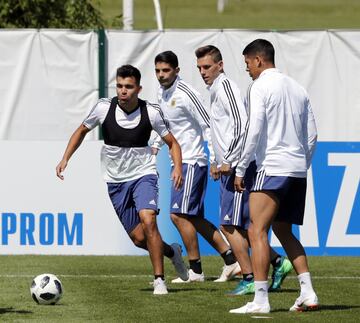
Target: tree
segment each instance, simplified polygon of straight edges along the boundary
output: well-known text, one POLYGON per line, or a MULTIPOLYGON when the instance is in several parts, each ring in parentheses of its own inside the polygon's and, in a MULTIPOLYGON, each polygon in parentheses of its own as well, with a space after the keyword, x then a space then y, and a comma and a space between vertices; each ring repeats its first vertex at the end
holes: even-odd
POLYGON ((103 28, 104 23, 100 13, 88 0, 9 0, 0 0, 0 28, 58 28, 81 29, 92 29, 103 28))

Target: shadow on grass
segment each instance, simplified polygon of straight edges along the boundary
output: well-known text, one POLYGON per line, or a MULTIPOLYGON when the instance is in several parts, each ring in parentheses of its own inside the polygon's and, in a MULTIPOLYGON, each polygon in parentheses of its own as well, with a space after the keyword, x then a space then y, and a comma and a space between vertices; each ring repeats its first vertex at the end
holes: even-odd
POLYGON ((17 310, 11 307, 7 308, 0 308, 0 315, 3 314, 9 313, 24 314, 30 314, 34 313, 32 311, 22 310, 17 310))
MULTIPOLYGON (((342 305, 320 305, 319 309, 314 312, 323 311, 337 311, 348 310, 353 309, 360 308, 360 306, 342 305)), ((271 313, 284 312, 289 312, 289 309, 274 309, 276 310, 271 310, 271 313)), ((311 311, 305 311, 308 312, 313 312, 311 311)))
MULTIPOLYGON (((218 289, 199 288, 186 288, 182 289, 178 288, 168 288, 168 293, 171 294, 171 293, 186 292, 198 291, 213 292, 218 291, 218 289)), ((140 289, 140 291, 147 292, 153 292, 153 288, 142 288, 144 289, 140 289)))
POLYGON ((270 291, 268 292, 272 294, 285 293, 298 293, 299 291, 299 289, 285 288, 281 288, 280 290, 274 291, 270 291))

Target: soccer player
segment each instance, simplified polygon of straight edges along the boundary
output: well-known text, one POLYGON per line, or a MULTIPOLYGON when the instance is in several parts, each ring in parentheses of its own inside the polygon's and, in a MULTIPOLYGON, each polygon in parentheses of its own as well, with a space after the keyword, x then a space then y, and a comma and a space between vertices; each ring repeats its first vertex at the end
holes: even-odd
MULTIPOLYGON (((204 151, 204 136, 207 140, 209 136, 209 116, 203 104, 199 93, 179 77, 178 57, 171 51, 165 51, 155 56, 155 73, 160 85, 158 93, 158 102, 170 126, 171 131, 181 147, 183 160, 182 167, 182 174, 185 179, 183 187, 179 190, 172 189, 170 211, 172 220, 179 232, 186 248, 190 266, 188 279, 176 278, 171 282, 180 283, 197 281, 204 282, 204 277, 201 262, 197 233, 198 231, 219 253, 225 262, 221 276, 214 282, 225 282, 241 271, 240 267, 231 250, 215 226, 204 217, 204 200, 207 183, 208 165, 207 155, 204 151)), ((160 148, 161 140, 155 140, 152 146, 156 149, 160 148)))
POLYGON ((301 311, 309 309, 317 309, 319 305, 318 298, 313 289, 305 252, 300 242, 292 233, 292 224, 302 225, 303 221, 305 203, 307 170, 310 165, 317 138, 316 126, 308 95, 303 87, 291 78, 281 73, 275 67, 274 57, 275 53, 273 45, 268 40, 258 39, 245 46, 243 53, 249 75, 255 81, 250 85, 249 94, 250 117, 243 143, 243 150, 236 170, 235 189, 240 192, 244 190, 243 177, 250 162, 256 156, 257 169, 256 180, 251 190, 250 197, 250 211, 251 223, 248 231, 252 250, 252 258, 255 280, 255 295, 254 300, 239 308, 229 311, 233 313, 270 313, 267 279, 270 259, 269 252, 268 231, 271 225, 274 232, 281 242, 298 275, 301 290, 300 295, 289 311, 301 311))
MULTIPOLYGON (((240 91, 236 84, 225 75, 223 67, 222 55, 219 49, 211 45, 207 45, 196 50, 197 64, 200 73, 210 92, 210 119, 211 139, 214 150, 214 155, 211 159, 210 175, 215 180, 220 180, 220 219, 221 229, 228 241, 242 269, 243 278, 230 295, 241 295, 254 293, 254 277, 249 252, 247 229, 249 224, 248 199, 249 191, 239 192, 234 190, 235 169, 240 155, 241 145, 241 140, 245 131, 245 125, 247 121, 247 112, 242 100, 240 91)), ((283 280, 292 267, 289 261, 276 253, 271 248, 274 270, 272 286, 273 290, 278 290, 283 280)), ((245 178, 247 188, 251 186, 256 167, 255 162, 251 162, 245 178)))
POLYGON ((164 278, 163 254, 171 259, 179 275, 187 275, 187 269, 182 259, 180 245, 174 244, 170 246, 163 242, 156 223, 156 216, 158 212, 158 180, 156 166, 156 158, 152 153, 148 143, 151 131, 155 130, 169 147, 174 163, 172 178, 175 189, 180 189, 183 181, 181 169, 182 158, 180 146, 168 129, 167 122, 164 118, 158 106, 142 100, 137 97, 142 88, 140 84, 141 75, 138 69, 130 65, 124 65, 117 69, 116 80, 116 89, 117 95, 111 99, 100 99, 83 122, 73 134, 70 139, 62 159, 56 168, 57 177, 64 179, 62 174, 66 167, 70 158, 80 145, 87 133, 98 125, 101 125, 104 139, 104 143, 101 153, 101 160, 104 178, 107 183, 109 196, 120 221, 135 245, 149 251, 154 273, 154 295, 168 294, 164 278))

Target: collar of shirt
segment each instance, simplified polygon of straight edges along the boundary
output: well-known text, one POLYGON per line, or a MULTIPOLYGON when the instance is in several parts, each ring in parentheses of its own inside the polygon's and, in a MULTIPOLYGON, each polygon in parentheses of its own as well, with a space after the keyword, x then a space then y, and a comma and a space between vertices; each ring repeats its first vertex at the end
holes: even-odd
POLYGON ((270 73, 282 73, 276 68, 267 68, 269 69, 265 69, 264 72, 263 70, 259 76, 259 79, 262 75, 263 76, 270 73))
POLYGON ((176 90, 178 82, 181 80, 180 76, 177 76, 175 80, 171 86, 170 87, 166 89, 162 86, 160 86, 159 96, 160 98, 163 97, 167 98, 172 95, 175 90, 176 90))
POLYGON ((211 92, 216 91, 216 90, 218 86, 223 80, 224 79, 226 78, 225 73, 220 73, 218 77, 214 80, 212 84, 207 86, 207 89, 211 92))

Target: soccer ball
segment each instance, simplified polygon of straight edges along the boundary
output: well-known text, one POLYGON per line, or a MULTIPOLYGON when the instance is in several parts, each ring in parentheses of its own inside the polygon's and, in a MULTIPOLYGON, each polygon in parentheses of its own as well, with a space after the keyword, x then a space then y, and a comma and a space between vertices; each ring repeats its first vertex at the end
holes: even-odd
POLYGON ((58 302, 62 296, 63 290, 61 282, 55 275, 51 274, 42 274, 35 277, 32 282, 30 289, 31 295, 34 301, 39 304, 44 305, 52 305, 58 302))

